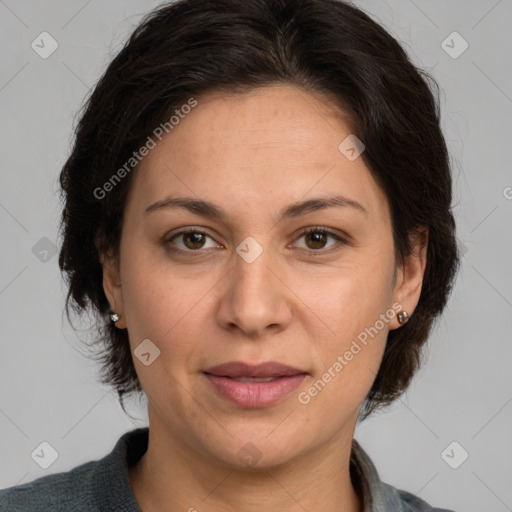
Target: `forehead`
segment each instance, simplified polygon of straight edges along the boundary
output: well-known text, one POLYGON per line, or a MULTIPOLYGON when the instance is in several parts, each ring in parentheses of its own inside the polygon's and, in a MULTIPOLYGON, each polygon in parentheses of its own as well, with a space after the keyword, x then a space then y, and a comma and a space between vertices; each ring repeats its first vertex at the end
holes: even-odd
POLYGON ((333 102, 322 96, 292 86, 278 85, 258 89, 242 94, 215 92, 196 98, 197 104, 146 156, 137 170, 132 189, 133 201, 139 210, 151 202, 161 200, 166 194, 193 196, 220 204, 227 210, 246 206, 277 209, 284 203, 312 196, 338 193, 364 204, 368 209, 380 214, 386 213, 386 200, 361 158, 350 161, 339 148, 341 142, 351 135, 350 120, 333 102))
MULTIPOLYGON (((176 131, 177 138, 208 135, 208 140, 194 145, 194 155, 201 155, 209 151, 221 152, 225 149, 244 144, 244 151, 269 157, 274 152, 300 151, 305 158, 307 152, 314 158, 318 158, 320 151, 311 151, 321 143, 324 149, 337 147, 341 135, 350 134, 349 117, 332 102, 317 93, 307 92, 303 89, 288 85, 272 85, 242 94, 231 94, 223 92, 214 92, 198 99, 198 106, 190 116, 194 122, 184 123, 176 131), (187 127, 187 134, 177 134, 184 131, 183 126, 187 127)), ((325 155, 325 159, 333 159, 330 151, 325 155)))

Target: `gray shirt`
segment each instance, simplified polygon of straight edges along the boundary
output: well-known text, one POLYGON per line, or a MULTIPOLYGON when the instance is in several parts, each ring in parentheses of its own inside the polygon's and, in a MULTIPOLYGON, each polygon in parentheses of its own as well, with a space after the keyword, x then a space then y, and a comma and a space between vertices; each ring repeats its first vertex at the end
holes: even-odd
MULTIPOLYGON (((99 460, 87 462, 68 471, 44 476, 25 484, 12 487, 0 491, 0 512, 141 512, 131 489, 128 469, 138 461, 147 450, 149 428, 134 429, 121 436, 110 454, 99 460)), ((351 477, 364 502, 363 512, 454 512, 446 509, 433 508, 424 501, 412 494, 395 488, 382 482, 372 461, 355 439, 353 445, 350 464, 351 477)))

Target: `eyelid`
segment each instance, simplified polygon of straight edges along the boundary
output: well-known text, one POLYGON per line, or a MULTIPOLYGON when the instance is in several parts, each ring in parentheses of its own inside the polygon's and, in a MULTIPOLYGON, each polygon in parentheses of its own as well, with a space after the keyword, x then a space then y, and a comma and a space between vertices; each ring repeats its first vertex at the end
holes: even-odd
POLYGON ((320 225, 317 225, 311 227, 301 228, 299 235, 300 236, 314 232, 322 232, 335 238, 345 243, 349 243, 349 236, 341 231, 333 229, 320 225))

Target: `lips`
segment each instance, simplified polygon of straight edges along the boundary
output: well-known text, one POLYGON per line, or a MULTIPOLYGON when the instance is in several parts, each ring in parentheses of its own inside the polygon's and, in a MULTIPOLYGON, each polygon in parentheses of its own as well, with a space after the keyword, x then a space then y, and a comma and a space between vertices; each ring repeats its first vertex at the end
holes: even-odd
POLYGON ((241 362, 228 362, 205 370, 204 373, 222 377, 227 377, 239 380, 244 379, 254 380, 255 379, 269 379, 297 375, 307 373, 302 370, 295 368, 276 362, 265 362, 254 366, 241 362))
POLYGON ((230 362, 207 369, 203 372, 209 383, 219 396, 230 401, 240 407, 255 408, 273 405, 291 394, 306 378, 307 372, 276 362, 267 362, 254 366, 239 362, 230 362))

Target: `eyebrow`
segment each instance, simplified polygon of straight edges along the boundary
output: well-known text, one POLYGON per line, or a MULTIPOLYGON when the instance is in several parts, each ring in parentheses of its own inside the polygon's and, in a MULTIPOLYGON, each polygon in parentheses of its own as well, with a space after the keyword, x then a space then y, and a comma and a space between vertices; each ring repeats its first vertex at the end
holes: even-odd
MULTIPOLYGON (((290 218, 293 218, 313 212, 334 207, 345 207, 352 208, 367 215, 367 210, 358 202, 340 195, 315 198, 304 201, 291 204, 281 210, 279 214, 279 221, 290 218)), ((216 219, 224 221, 228 218, 227 212, 221 207, 210 202, 186 197, 167 197, 148 206, 145 211, 145 215, 149 213, 163 209, 176 207, 185 209, 193 213, 204 217, 216 219)))

